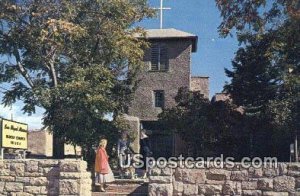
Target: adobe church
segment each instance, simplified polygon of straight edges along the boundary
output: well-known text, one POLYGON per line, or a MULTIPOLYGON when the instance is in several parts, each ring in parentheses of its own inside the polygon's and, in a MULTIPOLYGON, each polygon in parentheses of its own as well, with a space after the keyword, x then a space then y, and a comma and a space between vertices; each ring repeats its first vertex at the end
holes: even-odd
POLYGON ((157 127, 158 114, 165 108, 175 107, 175 97, 180 87, 187 87, 193 91, 200 91, 205 97, 209 98, 209 77, 191 76, 191 55, 197 51, 198 36, 175 29, 150 29, 146 31, 146 39, 150 42, 150 47, 145 51, 144 60, 145 64, 144 68, 140 73, 138 77, 140 81, 131 104, 128 111, 128 115, 132 117, 137 117, 141 128, 146 130, 149 136, 152 150, 155 157, 163 156, 166 157, 179 155, 187 150, 186 145, 177 134, 165 134, 158 125, 157 127))

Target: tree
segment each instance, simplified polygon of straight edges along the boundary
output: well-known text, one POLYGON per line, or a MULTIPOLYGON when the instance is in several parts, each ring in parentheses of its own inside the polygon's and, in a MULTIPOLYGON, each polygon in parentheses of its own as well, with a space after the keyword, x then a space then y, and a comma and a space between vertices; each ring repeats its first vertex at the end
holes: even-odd
MULTIPOLYGON (((263 144, 271 147, 265 151, 258 154, 273 153, 281 145, 283 150, 280 155, 283 159, 288 159, 288 151, 291 140, 291 134, 297 133, 300 128, 299 123, 300 76, 299 53, 300 41, 299 37, 300 29, 300 14, 299 9, 300 3, 298 0, 282 1, 278 0, 268 1, 263 0, 255 1, 230 1, 216 0, 217 4, 221 12, 223 19, 219 29, 221 35, 226 36, 235 30, 237 34, 238 39, 242 46, 237 52, 235 59, 233 61, 233 70, 225 70, 228 77, 231 77, 231 82, 225 85, 225 90, 232 95, 233 100, 235 104, 243 106, 248 120, 246 124, 251 136, 252 143, 256 142, 256 146, 263 144)), ((252 152, 256 150, 252 148, 252 152)))
POLYGON ((285 22, 285 20, 290 18, 295 19, 300 19, 300 14, 299 10, 300 6, 300 2, 297 0, 273 0, 269 1, 265 0, 234 0, 230 1, 226 0, 216 0, 216 4, 221 13, 221 17, 224 18, 219 27, 219 31, 221 35, 226 36, 230 34, 233 29, 238 35, 249 34, 255 34, 257 33, 262 34, 271 30, 275 30, 282 26, 285 22))
POLYGON ((242 140, 243 136, 239 132, 242 125, 242 114, 236 110, 236 107, 228 102, 221 101, 212 103, 199 92, 194 92, 190 91, 186 88, 180 88, 175 99, 177 104, 175 107, 164 110, 159 116, 162 125, 168 125, 169 131, 174 131, 178 133, 182 138, 185 141, 192 147, 190 156, 219 156, 220 154, 224 154, 224 156, 232 156, 238 158, 244 153, 242 140))
POLYGON ((120 112, 124 112, 130 100, 130 96, 136 84, 136 74, 142 65, 143 47, 147 46, 146 42, 135 37, 135 33, 142 33, 141 28, 131 26, 146 17, 152 16, 153 12, 148 8, 146 0, 122 1, 117 0, 109 1, 88 0, 74 1, 64 0, 54 1, 32 0, 2 0, 0 4, 0 54, 4 60, 0 65, 0 83, 11 83, 11 88, 4 92, 3 103, 8 106, 21 99, 24 103, 23 112, 30 114, 34 112, 36 107, 43 107, 46 111, 44 118, 44 124, 50 127, 56 137, 64 138, 69 143, 92 146, 101 136, 105 137, 117 128, 117 123, 104 120, 105 114, 114 113, 115 120, 120 112))

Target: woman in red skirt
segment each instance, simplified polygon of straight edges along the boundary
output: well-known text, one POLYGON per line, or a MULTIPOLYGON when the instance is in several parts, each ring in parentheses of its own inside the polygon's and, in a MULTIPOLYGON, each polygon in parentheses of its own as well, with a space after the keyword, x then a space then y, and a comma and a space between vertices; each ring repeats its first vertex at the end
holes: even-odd
POLYGON ((95 171, 97 174, 97 179, 99 184, 100 182, 100 191, 105 192, 104 186, 106 182, 105 177, 109 172, 109 169, 108 156, 106 152, 107 140, 105 139, 101 139, 103 140, 100 140, 99 146, 97 150, 95 162, 95 171))

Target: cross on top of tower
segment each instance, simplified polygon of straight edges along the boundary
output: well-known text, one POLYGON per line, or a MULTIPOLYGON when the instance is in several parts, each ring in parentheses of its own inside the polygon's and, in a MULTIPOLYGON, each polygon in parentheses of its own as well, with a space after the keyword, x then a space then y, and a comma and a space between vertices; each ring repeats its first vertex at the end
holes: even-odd
POLYGON ((160 8, 155 8, 153 9, 160 10, 160 29, 164 28, 163 27, 163 10, 168 10, 172 9, 168 7, 163 7, 163 0, 160 0, 160 8))

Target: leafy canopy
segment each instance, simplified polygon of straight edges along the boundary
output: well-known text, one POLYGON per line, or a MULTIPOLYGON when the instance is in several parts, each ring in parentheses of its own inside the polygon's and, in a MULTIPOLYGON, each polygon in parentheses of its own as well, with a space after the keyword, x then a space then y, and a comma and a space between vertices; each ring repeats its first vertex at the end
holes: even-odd
POLYGON ((285 20, 289 18, 300 19, 300 2, 297 0, 232 0, 215 0, 218 8, 220 10, 221 16, 223 19, 219 27, 219 31, 221 35, 226 36, 231 33, 232 30, 234 30, 239 34, 258 33, 262 33, 266 32, 270 30, 275 30, 279 27, 284 24, 285 20))
POLYGON ((240 152, 238 147, 240 143, 238 139, 240 137, 237 128, 241 126, 242 116, 240 112, 236 110, 236 107, 228 102, 211 102, 198 91, 194 92, 191 91, 187 88, 180 88, 175 99, 176 101, 176 106, 172 108, 166 109, 159 115, 160 121, 167 128, 179 134, 189 147, 189 156, 218 156, 222 153, 226 156, 232 156, 236 157, 240 152))
MULTIPOLYGON (((273 135, 277 135, 277 138, 273 138, 274 144, 276 140, 280 141, 281 133, 288 135, 292 133, 297 133, 300 127, 299 121, 300 117, 300 36, 300 1, 296 0, 274 0, 270 1, 264 0, 235 0, 231 1, 223 0, 216 0, 216 3, 221 13, 223 20, 219 27, 220 35, 226 36, 236 31, 238 40, 241 44, 232 63, 234 68, 226 71, 227 76, 231 78, 231 82, 225 85, 225 91, 231 95, 235 103, 244 107, 248 119, 246 125, 250 130, 253 141, 263 138, 268 139, 273 135), (266 134, 258 138, 257 136, 262 134, 266 134), (268 134, 265 133, 267 129, 268 134)), ((284 153, 288 152, 288 143, 286 143, 284 153)), ((281 142, 284 143, 282 138, 281 142)))
POLYGON ((300 40, 299 36, 300 30, 300 2, 296 0, 284 1, 279 0, 267 1, 263 0, 253 1, 244 0, 242 1, 228 1, 217 0, 216 2, 220 10, 223 21, 219 28, 221 34, 225 36, 234 28, 237 32, 239 41, 245 44, 237 52, 235 59, 233 61, 233 70, 226 70, 226 74, 232 79, 231 83, 225 86, 225 90, 230 93, 237 104, 245 107, 247 114, 247 108, 250 113, 262 112, 266 115, 271 113, 273 121, 279 124, 291 125, 292 120, 295 128, 299 109, 300 75, 299 76, 300 66, 299 54, 300 48, 300 40))
POLYGON ((92 140, 96 140, 102 135, 108 134, 104 129, 109 130, 117 125, 111 123, 104 119, 105 114, 112 113, 116 116, 121 112, 125 112, 136 83, 136 74, 142 65, 143 48, 147 46, 146 42, 135 37, 135 33, 143 33, 141 29, 132 25, 144 18, 153 16, 153 11, 149 9, 146 0, 81 0, 77 1, 61 0, 46 1, 42 0, 1 0, 0 5, 0 55, 2 60, 0 66, 0 83, 9 83, 11 88, 4 92, 3 103, 8 106, 20 99, 24 102, 23 111, 30 114, 34 112, 36 107, 42 107, 46 110, 44 124, 50 126, 52 130, 72 143, 83 144, 90 144, 92 140))

